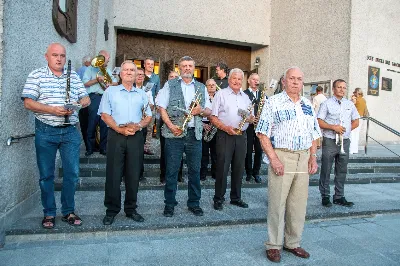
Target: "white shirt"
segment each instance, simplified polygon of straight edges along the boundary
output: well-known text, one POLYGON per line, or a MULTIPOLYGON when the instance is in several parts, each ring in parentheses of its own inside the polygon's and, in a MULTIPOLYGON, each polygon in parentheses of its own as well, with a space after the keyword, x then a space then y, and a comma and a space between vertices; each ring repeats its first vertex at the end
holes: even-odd
MULTIPOLYGON (((187 84, 183 81, 181 77, 179 77, 181 84, 182 92, 184 97, 186 110, 187 108, 187 111, 189 107, 195 96, 196 90, 195 92, 194 82, 195 84, 194 79, 188 84, 187 84)), ((169 84, 167 81, 164 86, 159 92, 156 98, 158 98, 156 100, 157 106, 167 109, 169 102, 170 93, 169 84)), ((211 103, 206 88, 204 88, 205 102, 205 108, 207 108, 211 110, 211 103)), ((188 123, 188 127, 194 127, 194 119, 191 119, 188 123)))
POLYGON ((316 114, 318 114, 319 109, 322 102, 326 101, 327 99, 323 93, 316 95, 313 99, 313 107, 316 114))

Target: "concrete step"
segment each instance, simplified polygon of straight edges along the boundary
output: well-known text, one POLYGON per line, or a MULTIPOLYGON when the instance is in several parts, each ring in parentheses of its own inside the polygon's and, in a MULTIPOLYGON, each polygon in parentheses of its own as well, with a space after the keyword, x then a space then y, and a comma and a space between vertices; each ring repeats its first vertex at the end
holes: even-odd
MULTIPOLYGON (((400 163, 400 158, 398 157, 382 157, 366 156, 354 155, 350 155, 349 162, 350 163, 400 163)), ((101 155, 93 155, 89 157, 83 157, 85 156, 80 157, 80 163, 83 164, 105 164, 106 162, 106 157, 101 155)), ((144 160, 145 164, 159 164, 159 155, 145 155, 145 159, 144 160)), ((320 157, 319 155, 318 162, 320 162, 320 157)), ((185 163, 185 159, 184 157, 184 161, 185 163)))
MULTIPOLYGON (((400 173, 400 163, 354 163, 352 162, 348 164, 348 174, 367 173, 400 173)), ((90 163, 86 164, 80 164, 80 177, 106 177, 106 164, 99 164, 90 163)), ((159 177, 160 173, 159 164, 144 164, 144 177, 159 177)), ((266 175, 268 166, 267 164, 261 164, 260 175, 266 175)), ((183 172, 185 175, 187 172, 187 167, 184 163, 183 172)), ((59 170, 59 176, 63 177, 63 172, 61 167, 59 170)), ((320 169, 319 167, 318 172, 319 174, 320 169)), ((211 165, 207 168, 210 169, 211 165)))
MULTIPOLYGON (((357 174, 348 174, 346 180, 346 184, 358 184, 381 183, 400 183, 400 174, 392 173, 359 173, 357 174)), ((84 191, 104 191, 105 181, 105 176, 101 177, 81 177, 77 186, 77 190, 84 191)), ((156 177, 146 177, 146 181, 140 183, 139 190, 164 190, 164 185, 159 182, 159 176, 156 177)), ((255 188, 268 187, 266 174, 260 176, 262 183, 255 183, 254 178, 250 181, 246 181, 244 175, 242 187, 245 188, 255 188)), ((215 182, 209 174, 206 181, 201 182, 203 189, 214 189, 215 182)), ((319 174, 310 176, 309 186, 319 186, 319 174)), ((62 178, 57 178, 55 181, 55 190, 60 191, 62 187, 62 178)), ((184 174, 184 182, 178 184, 178 189, 187 189, 187 176, 184 174)), ((334 175, 331 173, 331 184, 333 185, 334 175)), ((228 187, 230 187, 230 176, 228 176, 228 187)), ((124 190, 124 186, 122 182, 121 189, 124 190)))
MULTIPOLYGON (((242 188, 242 199, 249 204, 249 209, 243 209, 229 204, 229 199, 225 202, 223 211, 215 211, 212 206, 213 189, 203 189, 200 204, 204 211, 204 216, 200 217, 193 216, 186 208, 187 190, 178 188, 177 199, 179 204, 175 209, 175 215, 171 218, 163 217, 164 200, 163 191, 145 190, 140 190, 138 194, 138 212, 145 217, 145 223, 137 223, 125 217, 122 210, 117 216, 114 224, 110 226, 105 226, 101 223, 105 213, 105 207, 103 206, 104 192, 100 191, 77 191, 76 196, 76 212, 83 220, 83 225, 79 227, 72 227, 61 221, 59 213, 56 222, 56 227, 53 231, 41 228, 42 208, 39 199, 34 207, 27 213, 23 214, 19 220, 7 230, 6 240, 14 238, 51 240, 51 235, 58 234, 71 234, 84 232, 92 233, 108 231, 143 230, 150 230, 164 228, 180 228, 259 223, 265 223, 266 219, 268 203, 267 198, 267 188, 242 188)), ((357 216, 385 213, 400 213, 400 183, 395 184, 376 184, 360 185, 350 184, 346 185, 346 198, 350 201, 354 201, 355 205, 351 208, 342 207, 335 205, 330 208, 322 207, 318 187, 310 187, 306 216, 308 220, 357 216)), ((56 192, 57 203, 60 196, 61 192, 56 192)), ((229 189, 225 195, 229 198, 229 189)), ((134 231, 131 237, 135 237, 134 231)))

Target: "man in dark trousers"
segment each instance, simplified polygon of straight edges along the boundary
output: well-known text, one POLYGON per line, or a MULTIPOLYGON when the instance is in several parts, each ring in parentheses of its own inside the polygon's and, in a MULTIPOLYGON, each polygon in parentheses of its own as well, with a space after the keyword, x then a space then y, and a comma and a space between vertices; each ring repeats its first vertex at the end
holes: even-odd
MULTIPOLYGON (((255 125, 250 123, 246 131, 247 137, 247 152, 245 162, 246 177, 246 181, 250 181, 254 177, 256 183, 261 183, 261 179, 259 175, 260 169, 261 168, 262 150, 259 140, 255 133, 255 125), (254 145, 254 166, 252 159, 253 147, 254 145)), ((249 88, 244 91, 248 96, 254 105, 254 114, 256 115, 258 111, 258 106, 260 101, 261 93, 259 89, 259 85, 260 81, 258 73, 252 73, 248 79, 249 88)))

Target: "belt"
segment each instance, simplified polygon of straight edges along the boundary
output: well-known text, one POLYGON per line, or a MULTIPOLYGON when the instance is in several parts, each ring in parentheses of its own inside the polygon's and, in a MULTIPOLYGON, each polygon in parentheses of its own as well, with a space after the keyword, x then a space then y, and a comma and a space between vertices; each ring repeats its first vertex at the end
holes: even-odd
POLYGON ((300 150, 290 150, 286 148, 275 148, 275 150, 280 150, 282 151, 294 153, 299 152, 303 152, 308 151, 308 149, 300 150))
POLYGON ((187 130, 194 130, 196 128, 194 127, 188 127, 187 130))
POLYGON ((104 94, 96 93, 91 93, 88 95, 94 94, 95 95, 102 96, 104 94))
POLYGON ((71 126, 75 126, 75 124, 66 124, 68 125, 64 125, 52 126, 55 128, 65 128, 71 126))

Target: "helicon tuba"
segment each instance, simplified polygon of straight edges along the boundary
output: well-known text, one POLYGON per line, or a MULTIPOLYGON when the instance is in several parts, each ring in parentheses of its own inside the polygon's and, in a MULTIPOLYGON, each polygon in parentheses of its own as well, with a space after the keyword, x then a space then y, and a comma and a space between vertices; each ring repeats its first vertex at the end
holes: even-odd
POLYGON ((94 57, 91 62, 92 67, 96 67, 100 69, 96 75, 96 78, 99 84, 104 91, 107 87, 107 85, 112 84, 112 79, 110 75, 109 75, 105 66, 104 67, 105 61, 105 57, 102 55, 97 55, 99 56, 94 57), (101 76, 105 79, 102 81, 100 81, 99 77, 101 76))

